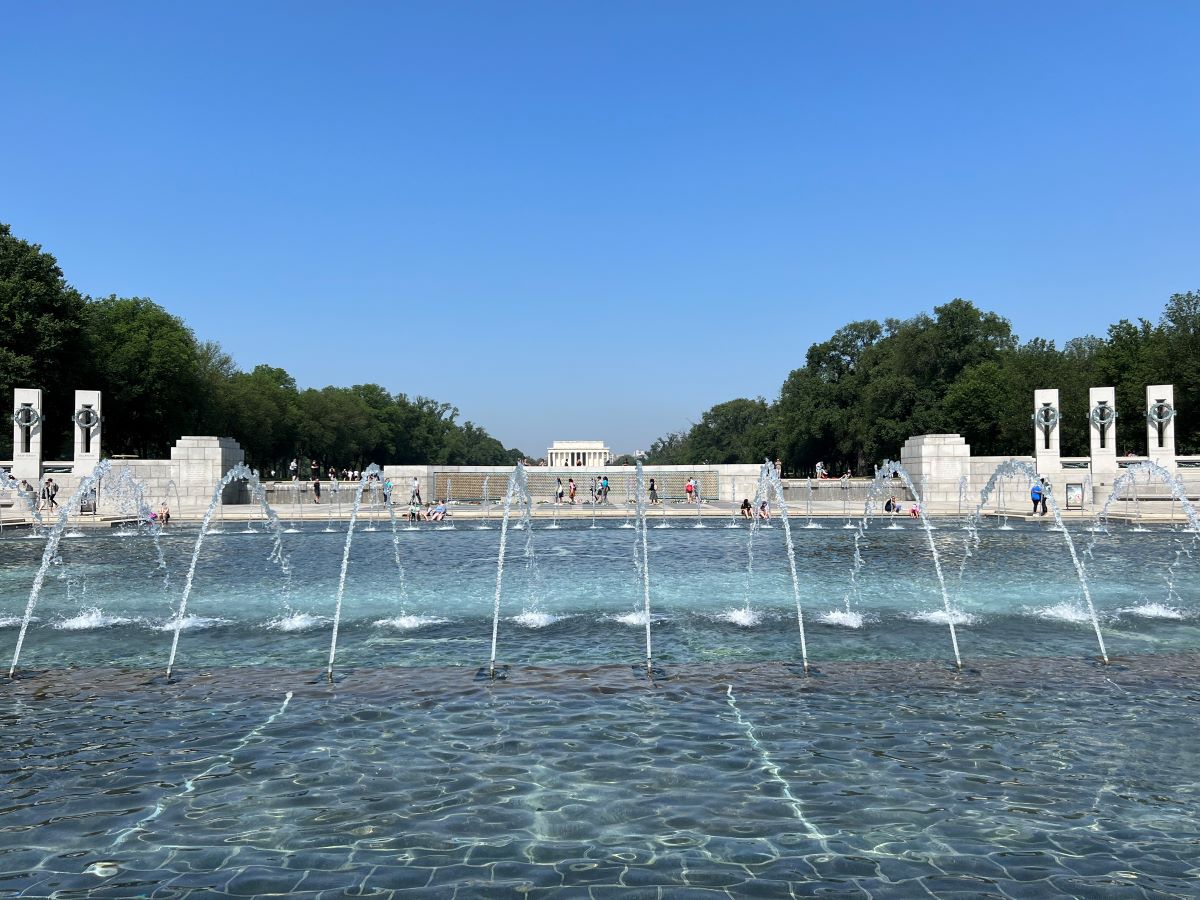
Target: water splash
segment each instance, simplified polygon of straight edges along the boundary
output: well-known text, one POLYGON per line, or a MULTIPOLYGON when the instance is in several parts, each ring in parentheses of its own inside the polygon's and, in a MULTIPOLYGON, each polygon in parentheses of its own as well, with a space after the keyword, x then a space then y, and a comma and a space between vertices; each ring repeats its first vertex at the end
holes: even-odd
POLYGON ((345 541, 336 598, 330 649, 326 675, 328 681, 333 682, 333 670, 336 654, 345 587, 355 526, 361 506, 363 493, 372 475, 382 471, 377 464, 372 463, 361 474, 356 489, 345 541))
POLYGON ((489 663, 489 677, 495 677, 498 645, 498 637, 505 556, 511 511, 514 501, 521 502, 523 509, 521 525, 532 521, 532 499, 529 492, 528 477, 523 464, 519 462, 510 476, 506 491, 501 526, 499 550, 497 560, 497 571, 494 601, 491 652, 489 663))
MULTIPOLYGON (((1099 622, 1092 599, 1085 568, 1077 552, 1071 535, 1065 526, 1057 500, 1053 492, 1044 495, 1054 519, 1055 526, 1060 529, 1075 570, 1082 591, 1089 617, 1097 639, 1102 659, 1106 665, 1109 660, 1099 622)), ((1029 486, 1041 479, 1033 466, 1020 460, 1012 459, 998 465, 980 493, 980 501, 972 516, 977 524, 982 510, 998 480, 1018 476, 1024 476, 1029 486)))
MULTIPOLYGON (((639 572, 643 595, 643 610, 645 617, 646 674, 653 675, 651 632, 650 577, 649 571, 648 546, 645 503, 646 495, 644 473, 642 463, 639 458, 636 462, 636 509, 638 530, 635 534, 635 546, 640 536, 641 558, 639 572)), ((637 557, 637 552, 635 548, 635 562, 637 557)))
POLYGON ((962 669, 962 665, 955 627, 955 619, 941 564, 940 557, 933 535, 933 529, 927 517, 923 502, 906 469, 897 462, 885 460, 883 464, 884 471, 890 470, 894 476, 899 476, 906 488, 913 497, 920 521, 924 529, 934 565, 950 635, 956 668, 962 669))
POLYGON ((221 502, 224 489, 236 480, 247 480, 254 496, 259 503, 274 534, 272 551, 269 556, 270 561, 278 564, 284 577, 285 604, 291 595, 291 568, 283 549, 282 526, 277 515, 266 500, 265 491, 256 472, 244 464, 239 464, 228 470, 214 488, 213 495, 202 519, 196 539, 177 613, 166 674, 168 681, 173 670, 183 624, 186 619, 188 601, 191 593, 199 557, 214 511, 221 502))
POLYGON ((46 541, 40 566, 34 580, 23 616, 21 625, 8 676, 12 678, 15 674, 30 621, 43 585, 49 567, 58 554, 58 549, 71 509, 79 503, 81 498, 94 488, 110 469, 110 461, 102 460, 94 469, 91 474, 81 478, 73 494, 60 509, 57 521, 51 529, 46 541))

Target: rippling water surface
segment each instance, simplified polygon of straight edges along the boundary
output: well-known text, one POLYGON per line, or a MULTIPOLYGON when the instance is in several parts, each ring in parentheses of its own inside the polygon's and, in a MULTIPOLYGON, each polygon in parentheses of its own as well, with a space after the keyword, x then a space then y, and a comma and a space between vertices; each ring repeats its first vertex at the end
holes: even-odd
MULTIPOLYGON (((746 577, 745 531, 662 529, 649 535, 656 678, 647 680, 630 530, 535 530, 532 560, 521 536, 510 543, 500 633, 501 681, 480 677, 489 649, 497 531, 400 532, 403 586, 388 531, 357 535, 345 595, 344 639, 335 684, 317 678, 326 660, 343 535, 289 534, 292 580, 281 578, 263 535, 213 534, 201 554, 175 684, 162 679, 172 614, 196 532, 165 536, 166 573, 145 537, 89 533, 64 545, 29 630, 19 679, 0 684, 0 896, 405 896, 858 896, 1194 896, 1200 865, 1196 724, 1200 662, 1191 536, 1173 532, 1100 536, 1085 559, 1114 666, 1099 666, 1090 622, 1079 619, 1081 592, 1060 537, 1035 528, 985 533, 960 574, 963 535, 947 524, 935 532, 954 597, 967 671, 955 673, 928 546, 915 530, 869 532, 859 577, 849 579, 854 542, 842 531, 796 533, 812 678, 799 667, 796 611, 778 529, 758 536, 753 580, 746 577)), ((8 534, 0 540, 0 638, 12 648, 42 544, 8 534)))

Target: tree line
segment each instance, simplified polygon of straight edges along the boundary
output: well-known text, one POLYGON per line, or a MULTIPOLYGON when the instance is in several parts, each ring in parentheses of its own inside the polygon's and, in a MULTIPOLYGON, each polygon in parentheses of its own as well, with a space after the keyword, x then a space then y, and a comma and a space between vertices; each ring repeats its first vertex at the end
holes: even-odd
POLYGON ((1158 322, 1121 320, 1108 328, 1106 336, 1073 338, 1059 350, 1052 341, 1036 337, 1021 343, 1005 319, 960 298, 910 319, 862 320, 841 327, 827 340, 810 346, 803 365, 789 373, 775 400, 737 398, 710 408, 689 430, 665 435, 653 443, 646 460, 664 464, 749 463, 781 459, 786 473, 809 474, 819 460, 833 473, 869 474, 883 458, 897 458, 907 437, 929 433, 961 433, 977 455, 1031 455, 1033 446, 1033 391, 1040 388, 1059 388, 1061 453, 1085 457, 1089 452, 1089 387, 1115 386, 1119 453, 1146 453, 1146 384, 1175 384, 1177 450, 1183 454, 1200 451, 1200 291, 1171 295, 1158 322))
MULTIPOLYGON (((44 404, 44 457, 69 460, 72 449, 73 391, 79 387, 103 391, 104 453, 164 459, 176 438, 185 434, 232 436, 244 447, 248 463, 265 471, 286 471, 287 462, 297 456, 329 466, 360 468, 371 462, 391 464, 509 465, 523 456, 469 421, 458 423, 458 410, 449 404, 389 391, 376 384, 300 389, 287 371, 264 364, 243 372, 216 342, 200 342, 186 324, 146 297, 85 297, 67 282, 55 258, 39 246, 13 236, 9 225, 0 224, 0 397, 11 398, 14 387, 42 388, 44 404)), ((12 458, 12 428, 7 424, 0 431, 0 458, 12 458)))

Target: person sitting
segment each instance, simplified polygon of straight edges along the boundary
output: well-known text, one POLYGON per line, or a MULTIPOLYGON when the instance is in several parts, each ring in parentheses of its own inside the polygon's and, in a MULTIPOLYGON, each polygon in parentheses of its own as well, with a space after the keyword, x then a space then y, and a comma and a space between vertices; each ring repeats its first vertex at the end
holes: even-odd
POLYGON ((753 512, 751 503, 748 498, 744 498, 740 509, 742 518, 753 519, 753 512))
POLYGON ((771 518, 769 510, 768 502, 765 500, 761 502, 758 511, 758 515, 760 519, 767 520, 771 518))
POLYGON ((909 513, 910 517, 914 518, 918 518, 920 515, 920 508, 918 504, 914 503, 910 508, 909 513))
POLYGON ((431 518, 432 521, 442 521, 445 517, 447 510, 446 505, 444 501, 439 501, 432 513, 431 518))
POLYGON ((165 501, 160 506, 157 516, 157 521, 160 527, 165 527, 170 523, 171 513, 165 501))
POLYGON ((895 513, 899 512, 899 507, 893 494, 886 502, 884 508, 885 512, 890 513, 895 513))

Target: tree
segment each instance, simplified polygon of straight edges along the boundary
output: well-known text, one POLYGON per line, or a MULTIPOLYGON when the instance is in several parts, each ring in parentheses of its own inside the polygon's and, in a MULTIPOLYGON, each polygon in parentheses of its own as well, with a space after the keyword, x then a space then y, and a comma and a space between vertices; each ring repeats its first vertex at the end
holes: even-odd
MULTIPOLYGON (((84 299, 66 281, 54 257, 39 246, 14 237, 8 224, 0 223, 0 338, 0 395, 7 404, 15 387, 41 388, 45 407, 43 421, 44 451, 53 458, 69 448, 71 437, 68 423, 74 388, 79 387, 85 364, 83 349, 84 299)), ((12 432, 7 422, 0 430, 0 457, 10 457, 12 432)))
POLYGON ((86 304, 86 336, 93 373, 105 395, 105 441, 110 452, 135 453, 144 457, 165 456, 177 436, 193 432, 198 421, 197 408, 204 390, 200 352, 193 334, 179 318, 171 315, 148 298, 119 298, 115 295, 86 304))

